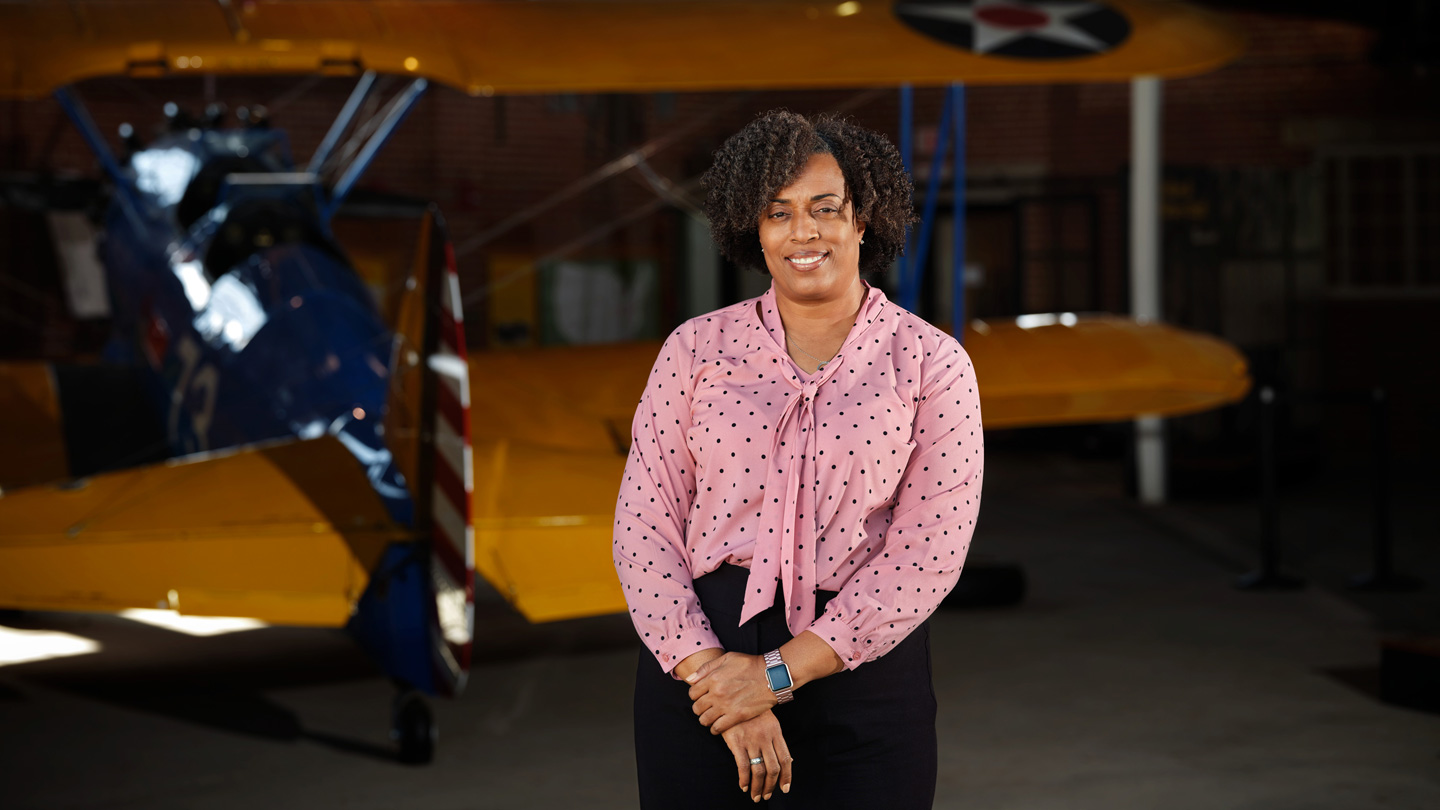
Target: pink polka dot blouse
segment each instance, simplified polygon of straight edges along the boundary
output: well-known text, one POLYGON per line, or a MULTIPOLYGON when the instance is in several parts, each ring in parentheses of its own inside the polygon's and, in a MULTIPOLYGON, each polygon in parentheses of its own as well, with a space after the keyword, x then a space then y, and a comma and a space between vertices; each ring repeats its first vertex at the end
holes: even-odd
POLYGON ((781 589, 792 635, 810 630, 828 642, 850 669, 883 655, 929 616, 958 580, 979 511, 983 465, 981 417, 974 369, 957 340, 894 304, 872 286, 844 345, 824 368, 808 376, 789 358, 773 292, 690 320, 673 331, 661 348, 634 418, 630 450, 616 509, 613 556, 636 630, 666 672, 698 650, 719 646, 691 583, 726 562, 751 570, 741 623, 775 604, 776 588, 781 589), (817 589, 839 592, 815 619, 817 589))

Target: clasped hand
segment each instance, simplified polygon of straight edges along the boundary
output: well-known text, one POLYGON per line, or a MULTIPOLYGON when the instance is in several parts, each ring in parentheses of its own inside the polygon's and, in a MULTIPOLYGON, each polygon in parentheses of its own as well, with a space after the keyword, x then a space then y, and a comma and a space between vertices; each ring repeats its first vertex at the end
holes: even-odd
POLYGON ((687 678, 694 711, 713 734, 721 735, 735 758, 741 790, 749 792, 753 800, 769 799, 778 783, 782 791, 788 793, 791 781, 792 759, 778 723, 770 709, 778 702, 769 686, 762 657, 730 652, 706 662, 687 678), (762 762, 752 764, 751 758, 761 758, 762 762))
POLYGON ((722 734, 734 726, 756 717, 774 707, 778 702, 766 679, 764 659, 760 656, 728 652, 704 664, 685 680, 690 683, 689 696, 693 702, 693 709, 702 724, 708 727, 712 734, 722 734))

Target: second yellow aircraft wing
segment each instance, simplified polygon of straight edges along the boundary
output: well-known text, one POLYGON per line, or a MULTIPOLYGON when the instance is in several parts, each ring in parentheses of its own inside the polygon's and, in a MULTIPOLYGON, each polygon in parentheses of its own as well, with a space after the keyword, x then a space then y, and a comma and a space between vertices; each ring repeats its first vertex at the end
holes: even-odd
POLYGON ((814 2, 810 0, 615 0, 607 3, 584 0, 335 0, 228 2, 156 0, 69 0, 62 2, 0 3, 0 96, 37 97, 84 78, 113 75, 356 73, 365 70, 423 76, 470 93, 632 92, 769 88, 835 88, 964 82, 979 84, 1124 81, 1138 75, 1173 77, 1205 72, 1236 58, 1244 46, 1236 27, 1214 14, 1174 0, 1113 0, 1084 4, 1017 3, 1001 10, 962 0, 863 0, 859 2, 814 2))
POLYGON ((472 449, 474 460, 474 517, 476 570, 532 622, 624 611, 625 605, 611 564, 610 547, 615 499, 626 457, 634 409, 659 346, 650 342, 477 353, 470 355, 472 449))
POLYGON ((1004 320, 973 322, 964 338, 981 386, 982 419, 986 429, 1116 421, 1144 415, 1175 416, 1202 411, 1239 401, 1251 386, 1245 359, 1235 347, 1217 338, 1157 323, 1146 324, 1115 316, 1076 316, 1069 314, 1046 314, 1004 320))
POLYGON ((285 625, 344 626, 386 544, 409 537, 392 522, 353 455, 333 436, 311 440, 247 448, 230 453, 99 475, 66 484, 25 487, 0 496, 0 606, 31 609, 113 611, 128 608, 170 608, 189 615, 243 616, 285 625))

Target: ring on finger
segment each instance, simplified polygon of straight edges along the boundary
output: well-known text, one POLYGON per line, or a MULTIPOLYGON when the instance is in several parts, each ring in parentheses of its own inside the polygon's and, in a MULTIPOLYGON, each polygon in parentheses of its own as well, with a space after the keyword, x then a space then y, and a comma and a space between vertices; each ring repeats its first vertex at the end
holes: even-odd
POLYGON ((761 765, 765 762, 763 757, 752 757, 749 761, 752 766, 761 765))

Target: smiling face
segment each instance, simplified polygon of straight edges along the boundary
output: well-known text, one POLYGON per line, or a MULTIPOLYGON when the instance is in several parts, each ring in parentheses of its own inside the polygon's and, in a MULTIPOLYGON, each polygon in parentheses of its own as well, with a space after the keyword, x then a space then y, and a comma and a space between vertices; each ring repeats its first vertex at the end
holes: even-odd
POLYGON ((778 294, 797 302, 815 303, 840 299, 858 284, 860 242, 866 223, 855 221, 847 198, 844 176, 835 158, 828 154, 815 154, 810 157, 801 173, 793 183, 777 192, 762 211, 758 229, 766 264, 778 294))

